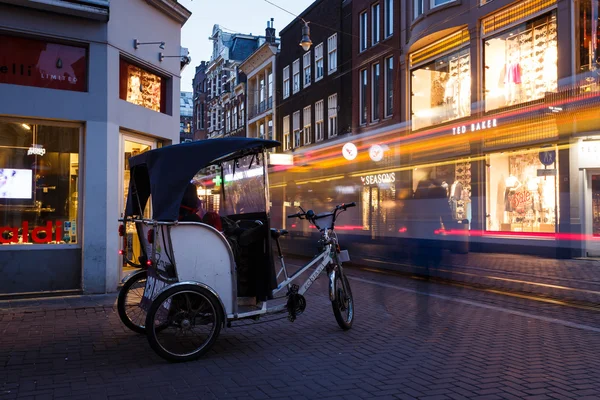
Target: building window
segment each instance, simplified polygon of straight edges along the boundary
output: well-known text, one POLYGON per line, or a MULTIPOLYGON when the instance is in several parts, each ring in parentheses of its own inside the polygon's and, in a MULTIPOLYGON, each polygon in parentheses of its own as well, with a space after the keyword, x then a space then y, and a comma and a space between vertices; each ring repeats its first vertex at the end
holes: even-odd
POLYGON ((242 101, 239 106, 240 120, 240 127, 244 127, 246 123, 245 116, 245 111, 244 102, 242 101))
POLYGON ((324 102, 325 101, 321 100, 315 103, 315 125, 316 141, 318 142, 324 140, 324 102))
POLYGON ((337 136, 338 132, 337 108, 338 107, 337 100, 337 94, 334 94, 328 97, 328 136, 329 138, 337 136))
POLYGON ((267 81, 267 87, 268 97, 270 101, 270 106, 268 106, 269 108, 271 107, 272 103, 273 91, 273 75, 272 71, 270 71, 268 72, 267 81))
POLYGON ((297 93, 300 89, 300 63, 299 59, 298 59, 293 62, 293 94, 297 93))
POLYGON ((297 111, 293 113, 293 126, 294 144, 294 148, 296 148, 302 146, 301 138, 300 125, 300 111, 297 111))
POLYGON ((485 107, 486 111, 543 98, 546 92, 555 92, 557 88, 557 61, 558 55, 556 14, 554 10, 553 12, 522 24, 514 28, 494 36, 484 41, 485 79, 485 107))
MULTIPOLYGON (((43 125, 35 125, 20 121, 21 122, 0 122, 0 157, 2 164, 0 171, 0 197, 2 204, 0 211, 2 226, 0 233, 0 245, 21 244, 78 244, 81 221, 79 217, 78 197, 80 182, 79 167, 82 163, 80 159, 80 128, 43 125)), ((129 158, 126 152, 125 161, 129 158)))
POLYGON ((283 150, 286 151, 290 150, 291 146, 290 139, 290 119, 289 115, 283 117, 283 150))
POLYGON ((385 0, 384 11, 385 37, 387 38, 393 35, 394 27, 394 16, 393 11, 394 13, 393 6, 394 0, 385 0))
POLYGON ((258 138, 263 139, 265 139, 265 126, 263 122, 262 121, 259 125, 258 138))
POLYGON ((380 20, 380 3, 371 6, 372 28, 371 37, 372 45, 377 44, 380 40, 380 27, 381 29, 380 20))
POLYGON ((362 69, 360 72, 359 80, 360 78, 359 87, 359 113, 360 117, 359 117, 361 125, 367 123, 367 92, 368 76, 368 72, 366 69, 362 69))
POLYGON ((381 64, 377 63, 372 65, 372 82, 371 86, 372 90, 371 105, 371 120, 375 121, 379 120, 380 102, 380 65, 381 64))
POLYGON ((310 86, 311 82, 311 56, 310 51, 303 55, 303 76, 304 82, 303 80, 304 87, 310 86))
POLYGON ((418 18, 420 16, 424 13, 424 0, 413 0, 414 12, 414 19, 418 18))
POLYGON ((205 129, 205 107, 204 103, 200 103, 199 107, 198 108, 198 128, 196 129, 205 129))
POLYGON ((337 61, 338 56, 337 49, 337 33, 328 38, 328 73, 331 74, 337 70, 338 60, 337 61))
POLYGON ((321 43, 315 47, 315 81, 317 81, 323 78, 324 72, 323 46, 323 43, 321 43))
POLYGON ((454 1, 456 0, 431 0, 431 4, 430 6, 432 9, 438 6, 449 3, 454 1))
POLYGON ((122 100, 162 113, 166 113, 166 79, 146 70, 121 59, 120 62, 119 96, 122 100))
POLYGON ((486 198, 487 208, 486 212, 488 216, 486 230, 491 231, 522 232, 556 232, 556 202, 557 178, 556 149, 551 147, 546 150, 554 154, 554 164, 545 166, 540 162, 539 149, 526 151, 496 153, 488 155, 486 161, 487 167, 486 198), (538 170, 544 170, 555 173, 538 176, 538 170))
POLYGON ((360 51, 363 51, 367 49, 368 45, 367 30, 368 26, 367 22, 368 20, 368 16, 366 11, 362 13, 361 13, 359 18, 360 20, 360 51))
POLYGON ((384 97, 385 117, 390 117, 393 113, 394 84, 394 70, 393 57, 390 57, 385 60, 385 92, 384 97))
POLYGON ((238 107, 234 105, 232 113, 232 118, 233 128, 235 131, 238 127, 238 107))
POLYGON ((312 127, 311 120, 311 106, 308 106, 304 108, 303 113, 303 128, 304 144, 310 144, 311 142, 312 127))
POLYGON ((465 48, 445 56, 432 60, 412 71, 411 89, 412 93, 411 101, 412 111, 412 126, 414 130, 468 116, 471 112, 471 85, 470 56, 469 49, 465 48))
POLYGON ((231 111, 229 110, 227 110, 226 115, 226 127, 225 129, 226 133, 229 133, 231 129, 231 111))
POLYGON ((290 73, 289 66, 286 66, 283 70, 283 97, 284 99, 289 97, 290 95, 290 73))

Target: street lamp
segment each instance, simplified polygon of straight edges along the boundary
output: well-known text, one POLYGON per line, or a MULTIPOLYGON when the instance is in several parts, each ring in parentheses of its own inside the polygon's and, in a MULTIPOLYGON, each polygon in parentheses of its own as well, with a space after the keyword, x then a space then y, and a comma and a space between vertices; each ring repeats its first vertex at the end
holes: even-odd
POLYGON ((302 28, 302 35, 301 40, 299 44, 303 49, 304 51, 308 51, 310 48, 312 44, 312 42, 310 38, 310 29, 307 22, 303 19, 301 20, 304 22, 304 26, 302 28))

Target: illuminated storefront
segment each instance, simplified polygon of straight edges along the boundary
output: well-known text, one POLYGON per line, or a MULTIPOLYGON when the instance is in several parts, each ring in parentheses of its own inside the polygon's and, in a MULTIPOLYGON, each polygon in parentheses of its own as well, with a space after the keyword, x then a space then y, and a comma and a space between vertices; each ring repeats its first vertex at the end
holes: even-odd
POLYGON ((469 50, 469 36, 468 31, 462 30, 445 39, 410 54, 411 68, 411 90, 412 128, 415 130, 442 123, 471 115, 471 66, 469 50))

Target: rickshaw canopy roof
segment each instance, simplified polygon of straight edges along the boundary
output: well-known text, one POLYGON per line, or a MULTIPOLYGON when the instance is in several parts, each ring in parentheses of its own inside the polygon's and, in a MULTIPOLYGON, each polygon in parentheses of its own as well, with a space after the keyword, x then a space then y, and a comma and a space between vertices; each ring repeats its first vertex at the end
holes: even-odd
POLYGON ((174 221, 178 219, 179 209, 185 190, 193 178, 201 169, 227 160, 261 152, 266 149, 276 147, 281 144, 276 141, 251 138, 235 137, 228 138, 210 139, 171 145, 145 152, 129 159, 130 173, 130 181, 125 213, 125 217, 142 215, 149 197, 152 193, 153 219, 159 221, 174 221))

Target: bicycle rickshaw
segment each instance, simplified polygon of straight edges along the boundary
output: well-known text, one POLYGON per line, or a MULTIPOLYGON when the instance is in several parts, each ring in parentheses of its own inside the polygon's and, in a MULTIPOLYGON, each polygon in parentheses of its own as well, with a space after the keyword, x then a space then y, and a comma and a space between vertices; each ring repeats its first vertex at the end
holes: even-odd
POLYGON ((344 330, 350 329, 354 319, 354 306, 351 289, 341 263, 349 260, 348 252, 340 249, 334 229, 337 216, 355 203, 337 205, 331 212, 316 214, 311 210, 301 211, 287 218, 307 219, 320 231, 319 250, 314 259, 289 276, 278 239, 288 231, 270 227, 267 149, 279 146, 277 141, 246 138, 223 138, 198 141, 168 146, 143 153, 129 159, 130 182, 124 217, 120 221, 119 233, 125 239, 125 224, 135 224, 142 251, 140 270, 126 277, 118 299, 119 315, 126 326, 138 333, 145 333, 153 350, 166 360, 175 362, 196 359, 209 351, 223 328, 238 320, 255 319, 267 314, 286 313, 291 322, 306 309, 306 301, 303 295, 324 270, 329 278, 329 297, 337 323, 344 330), (218 192, 219 214, 225 228, 218 229, 208 223, 180 221, 178 212, 187 187, 192 183, 202 188, 206 182, 212 182, 212 195, 218 192), (273 242, 277 249, 281 266, 277 272, 272 255, 273 242), (312 267, 316 267, 306 281, 295 285, 300 277, 312 267), (133 305, 127 303, 135 291, 144 292, 133 305), (151 218, 143 218, 147 209, 151 209, 151 218))

